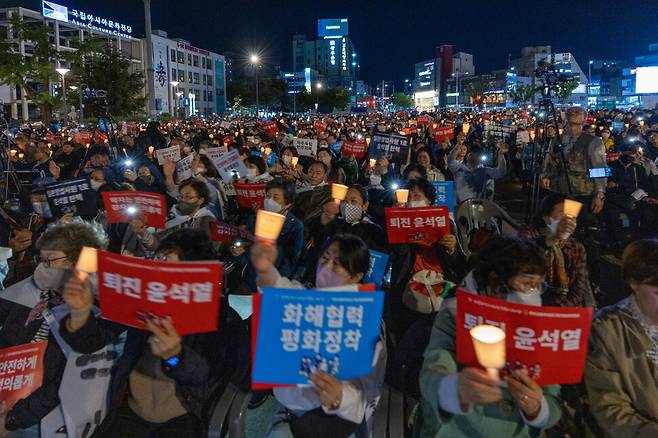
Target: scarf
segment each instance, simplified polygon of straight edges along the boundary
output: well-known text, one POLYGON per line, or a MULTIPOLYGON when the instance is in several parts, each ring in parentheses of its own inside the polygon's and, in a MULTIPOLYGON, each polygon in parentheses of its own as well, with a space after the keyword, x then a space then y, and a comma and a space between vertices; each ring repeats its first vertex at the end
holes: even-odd
POLYGON ((565 295, 568 293, 569 287, 569 279, 566 271, 564 254, 562 250, 565 241, 561 240, 547 248, 545 252, 547 261, 547 269, 546 280, 551 286, 557 289, 560 294, 565 295))

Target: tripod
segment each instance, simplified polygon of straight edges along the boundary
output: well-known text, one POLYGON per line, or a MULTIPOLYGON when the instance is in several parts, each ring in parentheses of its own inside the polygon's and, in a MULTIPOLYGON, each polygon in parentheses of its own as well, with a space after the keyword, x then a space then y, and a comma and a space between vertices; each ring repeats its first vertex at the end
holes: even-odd
POLYGON ((8 200, 10 189, 10 185, 13 184, 18 193, 22 193, 22 186, 11 159, 9 152, 12 148, 12 145, 18 149, 17 144, 9 137, 9 124, 4 115, 3 107, 0 104, 0 165, 4 172, 4 182, 5 188, 4 201, 8 200))

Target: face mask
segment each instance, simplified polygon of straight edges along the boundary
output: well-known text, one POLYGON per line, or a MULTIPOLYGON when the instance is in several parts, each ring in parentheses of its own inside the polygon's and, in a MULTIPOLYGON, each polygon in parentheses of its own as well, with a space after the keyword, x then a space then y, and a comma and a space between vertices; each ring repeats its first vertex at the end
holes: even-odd
POLYGON ((319 264, 316 270, 316 288, 329 288, 341 286, 343 285, 345 280, 340 276, 325 266, 325 265, 319 264))
POLYGON ((64 284, 67 272, 66 269, 60 268, 54 268, 46 266, 44 263, 40 263, 36 268, 33 275, 33 278, 36 285, 40 290, 59 290, 64 284))
POLYGON ((279 213, 282 209, 283 207, 278 203, 272 199, 270 198, 265 198, 264 203, 264 208, 265 210, 270 212, 279 213))
POLYGON ((414 208, 423 207, 427 206, 425 201, 409 201, 406 205, 410 208, 414 208))
POLYGON ((292 162, 292 157, 290 156, 284 155, 283 158, 283 163, 288 166, 290 166, 292 162))
POLYGON ((91 180, 90 183, 92 189, 96 191, 98 191, 101 186, 105 184, 105 183, 94 180, 91 180))
POLYGON ((194 174, 195 176, 200 175, 205 175, 206 171, 204 168, 197 168, 194 170, 194 174))
POLYGON ((351 224, 356 223, 360 221, 363 215, 363 211, 361 206, 348 203, 342 203, 340 207, 340 211, 346 222, 351 224))
POLYGON ((526 292, 521 292, 515 291, 507 294, 507 301, 513 303, 526 305, 533 306, 542 306, 541 292, 538 288, 533 288, 526 292))
POLYGON ((561 220, 550 217, 549 222, 547 225, 551 235, 556 235, 557 231, 560 221, 561 220))
POLYGON ((183 215, 190 215, 197 209, 198 205, 194 203, 182 201, 179 201, 177 205, 177 210, 183 215))
POLYGON ((201 155, 206 156, 207 154, 207 150, 205 149, 200 149, 199 151, 199 155, 201 155))
POLYGON ((610 136, 611 135, 607 133, 603 133, 601 136, 604 140, 609 138, 610 136))
POLYGON ((379 175, 375 174, 371 174, 370 177, 370 184, 374 186, 378 186, 381 185, 382 177, 379 175))
POLYGON ((247 177, 251 179, 252 179, 258 176, 257 174, 257 170, 253 168, 248 168, 247 171, 247 177))
POLYGON ((33 211, 37 214, 45 218, 53 218, 48 202, 42 201, 44 202, 34 202, 32 203, 33 211))
POLYGON ((187 155, 189 155, 191 152, 191 147, 187 146, 184 146, 183 148, 183 152, 187 155))
POLYGON ((153 183, 155 178, 151 175, 142 175, 144 176, 139 176, 139 177, 142 181, 148 185, 154 184, 153 183))
POLYGON ((245 320, 251 316, 253 312, 253 301, 251 295, 244 295, 228 294, 228 300, 230 307, 234 309, 243 320, 245 320))

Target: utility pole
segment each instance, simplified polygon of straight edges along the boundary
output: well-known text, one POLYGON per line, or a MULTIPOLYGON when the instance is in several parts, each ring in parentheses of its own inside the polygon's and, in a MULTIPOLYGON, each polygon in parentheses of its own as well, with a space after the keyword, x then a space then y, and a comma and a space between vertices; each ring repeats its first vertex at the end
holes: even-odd
POLYGON ((146 43, 147 47, 146 54, 146 72, 147 94, 147 112, 149 116, 154 115, 155 111, 154 105, 155 97, 153 58, 152 37, 150 0, 143 0, 144 5, 145 23, 146 43))

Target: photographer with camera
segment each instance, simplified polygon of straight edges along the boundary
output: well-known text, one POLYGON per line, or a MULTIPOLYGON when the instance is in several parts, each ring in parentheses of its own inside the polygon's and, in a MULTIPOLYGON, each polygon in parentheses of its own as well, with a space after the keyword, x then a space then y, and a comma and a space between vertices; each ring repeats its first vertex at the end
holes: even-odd
POLYGON ((473 146, 469 148, 464 144, 457 144, 448 156, 448 166, 454 177, 455 187, 455 200, 457 204, 471 198, 490 199, 494 194, 493 181, 506 175, 508 167, 505 155, 509 150, 509 146, 501 142, 498 147, 498 154, 497 167, 490 167, 485 165, 492 160, 484 151, 477 147, 473 146))

